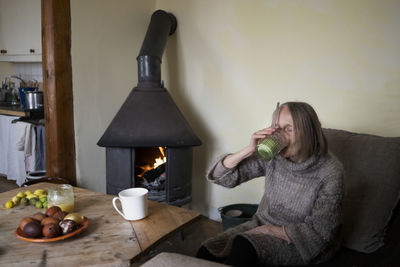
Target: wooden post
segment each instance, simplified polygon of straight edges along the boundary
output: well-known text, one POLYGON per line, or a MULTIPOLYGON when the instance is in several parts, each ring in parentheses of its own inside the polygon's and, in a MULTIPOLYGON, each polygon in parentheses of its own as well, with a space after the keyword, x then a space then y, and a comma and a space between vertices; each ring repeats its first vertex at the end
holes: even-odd
POLYGON ((71 31, 70 0, 41 0, 42 24, 42 47, 43 79, 44 97, 46 145, 46 168, 48 177, 59 177, 68 180, 72 185, 76 185, 75 154, 73 107, 72 73, 71 60, 71 31))

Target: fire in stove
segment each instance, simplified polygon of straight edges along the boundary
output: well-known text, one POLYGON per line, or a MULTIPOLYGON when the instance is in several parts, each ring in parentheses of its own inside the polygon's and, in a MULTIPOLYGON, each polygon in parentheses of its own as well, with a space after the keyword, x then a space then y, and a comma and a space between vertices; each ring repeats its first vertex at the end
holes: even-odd
POLYGON ((159 147, 157 148, 137 148, 136 152, 135 171, 137 174, 135 178, 135 184, 139 187, 145 188, 149 190, 149 198, 152 199, 160 197, 165 195, 166 168, 166 163, 167 159, 166 154, 166 147, 159 147))

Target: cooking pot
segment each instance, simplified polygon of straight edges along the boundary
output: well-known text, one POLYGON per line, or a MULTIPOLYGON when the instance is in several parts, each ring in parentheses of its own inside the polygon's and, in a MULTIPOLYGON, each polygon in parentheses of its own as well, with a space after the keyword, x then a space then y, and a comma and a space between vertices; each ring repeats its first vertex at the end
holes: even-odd
POLYGON ((43 92, 41 91, 25 91, 25 110, 29 111, 42 110, 43 110, 43 92))
POLYGON ((20 99, 21 105, 24 110, 26 110, 25 97, 25 92, 30 91, 38 91, 38 88, 36 87, 20 87, 19 90, 20 99))

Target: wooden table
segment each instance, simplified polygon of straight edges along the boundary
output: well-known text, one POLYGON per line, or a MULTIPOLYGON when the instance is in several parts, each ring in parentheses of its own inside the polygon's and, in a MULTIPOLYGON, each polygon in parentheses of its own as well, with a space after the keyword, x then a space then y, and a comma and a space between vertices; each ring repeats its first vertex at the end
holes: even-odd
POLYGON ((112 196, 80 188, 74 186, 75 204, 75 211, 80 213, 89 218, 89 227, 78 235, 62 241, 46 243, 35 243, 19 240, 14 236, 14 232, 22 218, 32 215, 40 210, 32 206, 19 206, 9 209, 4 209, 4 204, 20 191, 24 192, 28 190, 33 191, 40 188, 44 189, 52 184, 46 183, 40 183, 24 188, 19 188, 0 194, 0 266, 75 266, 130 266, 133 261, 143 253, 147 251, 164 239, 199 218, 200 214, 194 211, 177 207, 149 201, 149 217, 138 221, 126 221, 115 211, 112 205, 112 196))

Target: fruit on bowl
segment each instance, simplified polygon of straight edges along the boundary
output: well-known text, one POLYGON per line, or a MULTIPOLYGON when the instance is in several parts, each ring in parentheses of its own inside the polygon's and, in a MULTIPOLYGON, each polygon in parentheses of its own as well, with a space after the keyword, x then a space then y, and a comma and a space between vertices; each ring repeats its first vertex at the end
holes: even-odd
POLYGON ((30 217, 26 217, 21 220, 19 224, 19 228, 22 232, 25 237, 36 239, 39 238, 53 238, 70 233, 74 231, 80 227, 84 220, 84 216, 79 213, 68 214, 64 212, 57 206, 53 206, 48 208, 45 213, 35 213, 30 217))
POLYGON ((41 222, 41 225, 45 225, 50 223, 54 223, 58 224, 59 222, 59 220, 53 217, 48 217, 44 218, 41 222))
POLYGON ((30 217, 26 217, 24 218, 20 221, 19 227, 22 231, 23 230, 25 225, 31 222, 33 222, 36 220, 30 217))
POLYGON ((40 224, 36 221, 33 221, 28 223, 24 226, 23 231, 25 235, 32 238, 36 238, 42 236, 42 229, 40 224))
POLYGON ((53 217, 53 215, 59 211, 61 211, 61 208, 57 206, 53 206, 49 208, 48 208, 45 213, 45 215, 49 217, 53 217))
POLYGON ((62 210, 58 211, 52 215, 52 217, 57 219, 61 221, 64 219, 64 218, 68 213, 64 211, 60 211, 62 210))
POLYGON ((77 226, 77 224, 72 220, 67 219, 62 221, 61 221, 59 225, 61 229, 63 234, 67 234, 75 230, 77 226))
POLYGON ((50 238, 57 237, 60 233, 60 228, 58 224, 54 223, 49 223, 44 225, 42 230, 43 236, 48 237, 46 238, 50 238))
POLYGON ((46 218, 45 214, 38 212, 39 213, 34 213, 36 214, 32 215, 32 219, 33 218, 39 221, 40 222, 44 219, 46 218))
POLYGON ((64 220, 71 220, 75 222, 77 224, 81 224, 83 222, 84 218, 84 216, 82 214, 78 213, 69 213, 71 214, 67 214, 64 218, 64 220))

